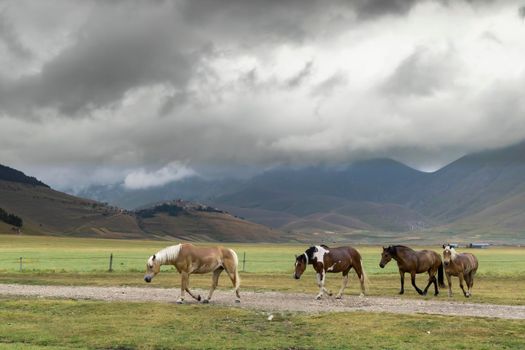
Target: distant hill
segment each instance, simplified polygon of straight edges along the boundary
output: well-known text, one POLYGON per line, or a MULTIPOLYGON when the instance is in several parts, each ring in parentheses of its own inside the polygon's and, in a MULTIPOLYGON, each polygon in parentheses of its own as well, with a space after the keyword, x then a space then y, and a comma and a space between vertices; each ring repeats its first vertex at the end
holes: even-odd
MULTIPOLYGON (((23 219, 22 233, 27 234, 104 237, 105 238, 163 238, 196 241, 273 242, 287 240, 280 232, 248 221, 217 209, 186 202, 178 209, 177 204, 170 203, 164 205, 178 211, 176 216, 173 211, 162 210, 163 206, 136 211, 128 211, 103 203, 66 194, 52 189, 33 178, 20 176, 21 172, 7 167, 9 174, 15 174, 16 181, 0 180, 0 207, 6 214, 23 219)), ((0 233, 14 233, 13 226, 1 220, 0 225, 0 233)))
MULTIPOLYGON (((522 218, 525 205, 525 141, 514 146, 467 155, 433 173, 422 172, 390 159, 374 159, 338 167, 279 168, 270 170, 247 180, 233 180, 209 181, 195 178, 167 185, 153 190, 131 191, 119 187, 120 195, 114 198, 127 198, 127 205, 131 207, 154 201, 160 194, 167 193, 174 198, 181 194, 224 209, 238 216, 312 240, 322 237, 329 239, 353 240, 357 237, 375 237, 379 240, 395 241, 399 239, 429 241, 451 238, 459 240, 525 241, 525 223, 522 218)), ((114 202, 110 192, 105 192, 107 201, 114 202)))

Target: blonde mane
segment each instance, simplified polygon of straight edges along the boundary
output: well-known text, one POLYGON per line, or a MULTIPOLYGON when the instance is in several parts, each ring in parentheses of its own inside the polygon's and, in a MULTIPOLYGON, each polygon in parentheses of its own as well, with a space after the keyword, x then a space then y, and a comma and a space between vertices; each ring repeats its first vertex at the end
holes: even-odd
POLYGON ((180 252, 182 244, 178 244, 176 245, 170 246, 163 249, 159 251, 155 254, 155 260, 162 265, 165 264, 169 263, 177 258, 180 252))

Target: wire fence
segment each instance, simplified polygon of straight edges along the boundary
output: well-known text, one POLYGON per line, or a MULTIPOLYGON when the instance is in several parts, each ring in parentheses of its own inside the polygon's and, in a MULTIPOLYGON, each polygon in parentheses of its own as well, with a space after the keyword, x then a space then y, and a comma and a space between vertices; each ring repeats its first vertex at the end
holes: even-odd
MULTIPOLYGON (((22 254, 15 256, 12 252, 10 257, 0 257, 0 271, 9 272, 43 272, 47 271, 72 272, 105 272, 133 272, 144 271, 147 257, 113 253, 79 256, 70 255, 52 256, 44 255, 22 254)), ((239 271, 244 272, 289 272, 293 270, 294 258, 273 257, 263 258, 259 256, 251 258, 244 252, 239 255, 239 271)), ((518 259, 486 259, 481 262, 483 267, 510 266, 518 266, 525 267, 525 257, 518 259)), ((386 274, 397 273, 397 268, 380 269, 378 265, 379 258, 363 258, 363 264, 367 272, 374 274, 386 274)))

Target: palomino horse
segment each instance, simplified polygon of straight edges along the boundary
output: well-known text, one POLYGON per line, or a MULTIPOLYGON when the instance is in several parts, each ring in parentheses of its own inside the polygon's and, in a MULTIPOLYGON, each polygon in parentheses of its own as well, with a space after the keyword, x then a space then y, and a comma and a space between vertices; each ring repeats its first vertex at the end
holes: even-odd
POLYGON ((445 268, 445 272, 448 284, 448 297, 452 296, 451 281, 451 276, 457 276, 459 279, 460 286, 465 297, 470 297, 473 284, 474 276, 476 274, 478 267, 478 260, 473 254, 465 253, 458 254, 453 247, 448 244, 444 244, 443 259, 445 268), (467 291, 465 291, 463 283, 465 279, 467 286, 467 291))
POLYGON ((413 286, 420 295, 426 295, 429 288, 432 283, 434 284, 436 297, 439 293, 438 286, 435 275, 438 272, 439 287, 444 288, 443 266, 441 258, 439 254, 433 251, 427 250, 415 251, 408 247, 400 245, 396 245, 394 246, 384 247, 379 265, 382 269, 392 259, 396 260, 399 269, 401 284, 400 294, 404 294, 404 281, 405 273, 407 272, 411 274, 411 281, 413 286), (415 281, 416 274, 423 273, 428 272, 429 276, 429 280, 427 285, 424 290, 419 289, 416 284, 415 281))
POLYGON ((207 299, 203 299, 203 303, 208 303, 211 298, 214 291, 218 284, 218 280, 222 271, 225 270, 232 281, 237 299, 236 302, 240 302, 240 296, 239 292, 240 280, 238 273, 238 259, 236 254, 232 249, 221 247, 197 247, 191 244, 177 244, 179 245, 170 246, 161 250, 149 258, 146 265, 146 273, 143 279, 149 283, 155 275, 159 273, 161 265, 174 265, 177 270, 181 275, 181 293, 180 297, 176 302, 180 304, 184 301, 185 291, 196 300, 201 301, 201 295, 196 296, 189 290, 189 275, 193 273, 200 274, 213 272, 212 283, 207 299))
POLYGON ((309 248, 302 254, 296 257, 294 278, 298 280, 305 270, 308 264, 312 264, 314 269, 317 273, 317 280, 320 290, 315 299, 321 299, 323 292, 330 296, 333 294, 325 288, 325 277, 327 272, 334 273, 342 272, 343 279, 341 288, 336 296, 340 300, 349 280, 348 273, 354 267, 360 282, 361 288, 361 296, 363 296, 366 290, 365 283, 367 280, 365 272, 363 268, 361 256, 357 250, 349 246, 334 248, 330 248, 325 245, 319 246, 313 246, 309 248))

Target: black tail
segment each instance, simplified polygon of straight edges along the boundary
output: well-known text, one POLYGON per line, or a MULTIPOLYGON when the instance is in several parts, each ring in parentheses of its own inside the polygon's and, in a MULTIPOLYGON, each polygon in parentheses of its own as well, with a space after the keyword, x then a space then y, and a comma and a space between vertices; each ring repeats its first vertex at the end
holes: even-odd
POLYGON ((438 269, 438 280, 439 286, 440 288, 444 288, 446 287, 444 283, 444 274, 443 263, 441 263, 438 269))

